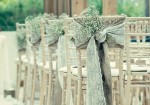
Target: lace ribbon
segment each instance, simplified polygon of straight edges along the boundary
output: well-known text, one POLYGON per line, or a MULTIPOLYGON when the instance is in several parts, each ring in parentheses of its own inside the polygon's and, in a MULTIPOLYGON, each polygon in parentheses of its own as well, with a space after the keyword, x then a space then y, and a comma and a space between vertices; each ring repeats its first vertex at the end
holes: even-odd
MULTIPOLYGON (((66 61, 65 52, 66 54, 65 47, 65 41, 64 30, 63 23, 65 18, 68 18, 68 15, 66 14, 61 14, 58 19, 55 19, 47 21, 48 24, 46 24, 46 41, 48 46, 50 46, 54 44, 56 44, 56 42, 58 42, 57 44, 58 48, 57 52, 58 56, 58 70, 66 65, 66 61)), ((61 76, 59 71, 57 71, 56 80, 54 86, 55 86, 54 95, 54 99, 62 100, 61 99, 62 87, 63 81, 62 76, 61 76)), ((53 105, 61 105, 61 101, 59 101, 55 100, 52 104, 53 105)))
MULTIPOLYGON (((100 19, 95 20, 101 22, 98 22, 103 24, 99 24, 95 27, 98 27, 94 33, 92 33, 91 30, 87 30, 86 35, 83 35, 85 33, 76 34, 75 37, 75 43, 77 47, 81 47, 86 43, 88 43, 87 48, 87 77, 88 75, 87 82, 87 104, 90 105, 112 105, 112 101, 111 78, 111 73, 109 59, 108 50, 108 46, 111 47, 120 47, 120 45, 124 45, 124 23, 125 17, 121 17, 121 18, 114 22, 107 24, 107 21, 100 19), (91 32, 91 35, 87 35, 87 33, 89 33, 91 32)), ((85 28, 89 29, 90 24, 86 24, 87 20, 91 22, 92 18, 89 18, 89 20, 84 18, 75 18, 74 20, 80 24, 81 26, 82 24, 82 29, 85 28)), ((91 28, 93 32, 92 24, 91 27, 91 28)), ((80 31, 75 29, 76 30, 75 32, 80 31)))

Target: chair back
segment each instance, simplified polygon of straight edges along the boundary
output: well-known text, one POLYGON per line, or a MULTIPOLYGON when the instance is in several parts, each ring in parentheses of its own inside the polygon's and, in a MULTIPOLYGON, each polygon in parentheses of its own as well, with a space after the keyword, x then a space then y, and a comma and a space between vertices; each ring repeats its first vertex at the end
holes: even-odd
MULTIPOLYGON (((145 60, 150 58, 150 43, 149 45, 150 39, 150 18, 148 17, 128 17, 125 24, 126 30, 125 29, 126 35, 125 34, 126 39, 126 43, 125 45, 126 51, 125 51, 128 56, 127 58, 129 59, 129 60, 133 58, 133 59, 142 60, 144 59, 145 60)), ((141 62, 142 64, 142 61, 141 62)))

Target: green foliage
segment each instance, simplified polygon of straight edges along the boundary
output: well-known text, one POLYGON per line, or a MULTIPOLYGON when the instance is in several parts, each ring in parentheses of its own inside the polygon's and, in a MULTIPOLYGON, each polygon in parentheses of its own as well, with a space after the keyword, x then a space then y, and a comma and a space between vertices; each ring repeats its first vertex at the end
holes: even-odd
MULTIPOLYGON (((35 14, 42 13, 44 12, 43 5, 43 0, 0 0, 0 30, 15 30, 15 22, 24 23, 24 21, 27 16, 35 14)), ((120 14, 124 13, 125 14, 128 16, 144 16, 144 12, 145 8, 144 5, 145 5, 144 1, 146 0, 116 0, 118 1, 117 6, 117 13, 120 14)), ((95 6, 98 10, 101 16, 102 12, 102 0, 87 0, 89 1, 89 5, 95 5, 95 6)))
POLYGON ((37 14, 39 13, 43 13, 43 0, 0 0, 0 30, 6 31, 8 30, 10 31, 15 30, 15 24, 16 22, 23 23, 24 23, 25 18, 29 15, 37 14))
POLYGON ((102 0, 89 0, 89 5, 94 5, 96 7, 99 12, 99 14, 102 14, 102 0))
MULTIPOLYGON (((117 13, 120 14, 126 14, 128 16, 144 16, 145 5, 144 2, 146 0, 117 0, 117 13)), ((94 5, 98 10, 101 15, 102 13, 102 0, 87 0, 89 1, 89 5, 94 5)))
POLYGON ((118 0, 118 2, 117 7, 118 5, 117 9, 117 13, 120 14, 124 13, 125 14, 130 17, 137 16, 137 17, 140 16, 144 16, 145 5, 144 2, 146 0, 118 0))

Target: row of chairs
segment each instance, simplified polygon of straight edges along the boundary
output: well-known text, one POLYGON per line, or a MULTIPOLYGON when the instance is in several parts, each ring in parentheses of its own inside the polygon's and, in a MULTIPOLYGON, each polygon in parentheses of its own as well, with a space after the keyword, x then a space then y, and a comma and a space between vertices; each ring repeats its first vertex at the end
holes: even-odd
MULTIPOLYGON (((64 35, 60 35, 53 43, 49 44, 47 39, 51 38, 47 33, 48 28, 51 24, 55 23, 59 24, 59 19, 50 19, 48 17, 39 21, 39 33, 40 37, 36 43, 31 41, 33 36, 32 29, 33 31, 33 25, 32 28, 30 22, 26 22, 26 24, 22 24, 16 23, 17 31, 24 29, 26 34, 26 57, 20 50, 19 53, 18 60, 16 60, 17 64, 17 75, 16 96, 18 99, 19 95, 21 77, 21 73, 24 65, 25 78, 24 79, 24 96, 23 100, 26 105, 28 104, 28 100, 30 100, 30 105, 34 105, 35 99, 38 98, 41 105, 69 105, 73 102, 73 105, 85 105, 88 103, 86 99, 87 97, 87 86, 88 74, 86 68, 87 58, 86 56, 88 43, 85 43, 85 47, 80 48, 75 46, 73 40, 75 33, 72 29, 72 25, 75 21, 74 18, 65 17, 65 19, 60 20, 62 25, 64 29, 64 35), (60 62, 65 64, 66 65, 60 64, 60 62)), ((115 21, 116 22, 120 19, 125 18, 124 24, 125 28, 124 33, 124 46, 118 47, 108 47, 108 52, 110 60, 111 74, 112 86, 112 100, 113 100, 111 104, 116 105, 136 105, 140 103, 143 105, 149 105, 149 87, 150 83, 149 78, 150 51, 150 43, 145 41, 145 37, 150 36, 150 17, 137 17, 115 16, 101 16, 100 19, 105 18, 110 25, 115 21), (131 42, 133 36, 136 40, 136 42, 131 42)), ((53 25, 55 30, 56 25, 53 25)), ((95 62, 91 62, 91 64, 95 62)), ((52 34, 56 33, 49 33, 52 34)))

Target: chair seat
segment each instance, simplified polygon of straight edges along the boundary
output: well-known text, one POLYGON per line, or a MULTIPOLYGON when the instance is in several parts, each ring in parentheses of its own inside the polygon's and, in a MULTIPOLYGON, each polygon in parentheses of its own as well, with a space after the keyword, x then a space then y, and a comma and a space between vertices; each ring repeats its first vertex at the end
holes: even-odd
MULTIPOLYGON (((145 72, 149 71, 150 73, 150 68, 149 70, 150 66, 142 65, 131 64, 131 71, 136 72, 145 71, 145 72)), ((115 62, 110 62, 110 66, 113 68, 115 68, 115 62)), ((123 70, 127 70, 127 64, 125 63, 123 63, 123 70)))
MULTIPOLYGON (((111 69, 111 73, 112 77, 120 76, 119 75, 119 69, 111 69)), ((87 77, 87 72, 84 68, 82 71, 82 75, 83 77, 87 77)), ((75 75, 77 75, 77 69, 73 69, 75 70, 72 70, 72 74, 75 75)))
MULTIPOLYGON (((114 76, 119 76, 119 69, 111 69, 111 75, 114 76)), ((77 67, 75 67, 71 66, 71 70, 72 74, 77 76, 77 67)), ((87 72, 85 67, 83 67, 82 70, 82 75, 83 77, 87 77, 87 72)), ((62 72, 67 73, 67 67, 63 67, 58 71, 62 72)))
MULTIPOLYGON (((67 74, 67 67, 66 66, 61 68, 58 70, 61 72, 66 72, 67 74)), ((73 71, 77 71, 77 67, 73 66, 71 66, 71 73, 73 71)), ((83 68, 82 71, 86 69, 84 68, 83 68)))
MULTIPOLYGON (((59 72, 67 73, 67 67, 66 66, 61 68, 60 67, 59 72)), ((73 66, 70 67, 73 68, 73 66)))
POLYGON ((34 63, 33 59, 30 59, 30 62, 26 57, 25 60, 24 58, 22 62, 26 64, 30 63, 28 64, 33 65, 34 65, 34 63))
MULTIPOLYGON (((135 72, 146 71, 144 72, 150 71, 150 66, 142 65, 131 64, 131 68, 130 66, 131 70, 131 71, 135 72)), ((127 64, 125 62, 123 65, 123 70, 127 70, 127 64)))
MULTIPOLYGON (((26 60, 26 55, 21 55, 21 60, 22 62, 25 58, 26 60)), ((19 62, 19 58, 17 58, 16 57, 15 62, 19 62)))
MULTIPOLYGON (((136 72, 142 72, 140 71, 145 72, 149 72, 150 74, 150 66, 143 65, 139 65, 131 64, 131 71, 136 72)), ((111 75, 112 77, 116 77, 119 76, 119 69, 116 69, 115 66, 115 62, 110 62, 111 70, 111 75)), ((73 75, 77 75, 77 66, 76 68, 72 66, 71 67, 71 71, 73 75)), ((82 75, 83 77, 87 77, 87 72, 85 68, 83 68, 82 71, 82 75)), ((58 71, 62 72, 67 73, 67 67, 63 67, 58 71)), ((123 70, 127 70, 127 65, 125 62, 123 65, 123 70)))
MULTIPOLYGON (((49 61, 46 61, 46 64, 44 65, 44 69, 48 70, 49 68, 49 61)), ((56 70, 57 66, 56 65, 56 61, 52 61, 53 68, 52 66, 53 70, 56 70)), ((38 62, 38 66, 42 68, 43 66, 43 62, 38 62)))
MULTIPOLYGON (((140 71, 144 72, 148 72, 149 71, 150 73, 150 68, 149 70, 150 67, 146 66, 132 65, 131 66, 131 71, 134 72, 142 72, 140 71)), ((114 77, 119 76, 119 69, 113 68, 111 70, 111 75, 114 77)), ((125 63, 123 66, 123 70, 127 70, 127 65, 125 63)))
MULTIPOLYGON (((82 70, 82 75, 83 77, 87 77, 87 72, 85 67, 83 67, 82 70)), ((77 70, 78 72, 77 66, 76 68, 72 68, 72 73, 73 75, 77 75, 77 70)))
POLYGON ((119 69, 112 68, 111 71, 111 75, 112 77, 116 77, 119 76, 119 69))

